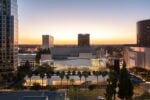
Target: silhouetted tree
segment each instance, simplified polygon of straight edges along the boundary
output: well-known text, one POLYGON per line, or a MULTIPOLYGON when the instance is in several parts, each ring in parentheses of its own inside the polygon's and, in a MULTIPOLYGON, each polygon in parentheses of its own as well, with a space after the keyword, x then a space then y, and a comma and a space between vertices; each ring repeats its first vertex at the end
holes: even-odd
POLYGON ((110 79, 107 80, 106 95, 105 93, 106 100, 112 100, 113 92, 113 88, 112 83, 110 79))
POLYGON ((97 86, 98 84, 98 80, 99 72, 97 71, 96 70, 94 74, 93 72, 94 76, 96 76, 97 80, 97 86))
POLYGON ((114 61, 114 69, 113 70, 118 73, 117 74, 121 73, 120 72, 120 61, 121 60, 117 59, 115 60, 114 61))
POLYGON ((73 87, 75 80, 73 79, 71 79, 70 82, 73 87))
POLYGON ((58 72, 57 70, 56 75, 59 76, 60 74, 59 70, 58 72))
POLYGON ((34 90, 38 90, 41 89, 41 85, 38 83, 33 83, 33 85, 30 89, 34 90))
POLYGON ((85 79, 85 89, 87 86, 86 85, 88 74, 88 73, 89 72, 85 71, 82 73, 85 79))
POLYGON ((41 49, 40 47, 36 53, 36 55, 35 60, 38 65, 40 63, 41 55, 44 54, 51 54, 51 50, 49 48, 47 49, 41 49))
POLYGON ((76 75, 76 71, 74 69, 72 72, 72 75, 76 75))
POLYGON ((31 69, 31 66, 29 61, 27 60, 25 63, 24 67, 23 65, 23 70, 27 75, 28 71, 32 70, 31 69))
POLYGON ((67 75, 70 75, 71 73, 70 69, 67 73, 67 75))
POLYGON ((78 75, 80 79, 80 84, 81 82, 82 74, 79 70, 77 74, 78 75))
POLYGON ((29 71, 27 75, 28 77, 29 79, 30 77, 30 82, 29 86, 31 86, 31 81, 32 75, 32 71, 29 71))
POLYGON ((68 74, 66 75, 67 85, 67 90, 68 88, 68 82, 70 78, 68 74))
POLYGON ((48 81, 48 86, 50 82, 50 80, 52 76, 49 72, 49 75, 48 73, 46 74, 48 81))
POLYGON ((36 53, 36 55, 35 60, 38 65, 40 63, 41 55, 41 49, 39 49, 36 53))
POLYGON ((112 72, 112 82, 113 90, 114 100, 116 99, 116 87, 117 89, 118 76, 116 72, 114 72, 116 71, 112 72))
POLYGON ((102 71, 101 74, 104 79, 105 82, 105 77, 107 76, 108 72, 106 71, 102 71))
POLYGON ((40 76, 42 80, 42 88, 43 86, 43 82, 45 75, 46 74, 42 72, 41 71, 40 76))
POLYGON ((129 74, 125 66, 121 69, 120 73, 119 82, 118 88, 119 86, 118 96, 119 98, 124 99, 131 99, 133 95, 133 83, 132 85, 131 81, 129 77, 129 74))
POLYGON ((59 75, 59 76, 61 79, 61 88, 62 86, 62 80, 64 79, 65 73, 63 72, 62 71, 59 75))

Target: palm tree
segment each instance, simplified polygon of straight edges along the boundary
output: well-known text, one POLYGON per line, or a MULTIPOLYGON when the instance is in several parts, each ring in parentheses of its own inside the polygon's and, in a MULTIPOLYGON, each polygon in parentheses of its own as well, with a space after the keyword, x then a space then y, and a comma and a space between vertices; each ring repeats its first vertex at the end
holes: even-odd
POLYGON ((72 72, 72 75, 76 75, 76 71, 74 69, 72 72))
POLYGON ((104 71, 101 73, 104 80, 105 82, 105 78, 108 73, 107 71, 104 71))
POLYGON ((42 72, 41 71, 40 76, 42 79, 42 88, 43 86, 43 80, 45 76, 46 75, 42 72))
POLYGON ((68 87, 68 81, 70 78, 68 74, 66 75, 67 83, 67 89, 68 87))
POLYGON ((46 69, 46 73, 49 74, 53 75, 54 73, 54 68, 51 66, 45 64, 46 69))
POLYGON ((47 65, 46 66, 46 75, 48 79, 48 85, 49 85, 51 77, 52 77, 53 74, 54 76, 54 70, 51 66, 47 65))
POLYGON ((60 74, 59 70, 58 72, 57 70, 56 75, 59 76, 60 74))
POLYGON ((71 73, 70 69, 67 73, 67 75, 70 75, 71 73))
POLYGON ((98 80, 99 72, 98 71, 94 71, 96 72, 92 74, 95 74, 93 75, 97 77, 97 86, 98 84, 98 80))
POLYGON ((61 88, 62 86, 62 80, 64 79, 65 73, 63 72, 62 71, 59 75, 59 76, 61 79, 61 88))
POLYGON ((95 74, 96 71, 93 71, 92 74, 92 75, 96 75, 95 74))
POLYGON ((52 75, 47 73, 46 75, 48 80, 48 86, 50 82, 51 81, 49 81, 51 77, 51 76, 52 75))
POLYGON ((29 86, 31 86, 31 84, 32 72, 30 70, 27 75, 28 77, 29 79, 30 77, 30 81, 29 86))
POLYGON ((87 72, 89 76, 91 76, 91 72, 89 71, 87 72))
POLYGON ((73 79, 70 80, 71 85, 74 85, 75 80, 73 79))
POLYGON ((81 83, 82 74, 79 70, 77 74, 79 76, 80 80, 80 85, 81 83))
POLYGON ((89 72, 85 71, 84 70, 83 75, 85 79, 85 86, 86 88, 87 76, 88 78, 88 73, 89 72))

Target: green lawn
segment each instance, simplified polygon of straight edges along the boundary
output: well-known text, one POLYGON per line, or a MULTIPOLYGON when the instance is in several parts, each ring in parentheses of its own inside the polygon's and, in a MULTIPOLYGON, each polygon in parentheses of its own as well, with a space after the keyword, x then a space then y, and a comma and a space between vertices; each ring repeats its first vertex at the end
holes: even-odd
POLYGON ((87 90, 80 90, 78 93, 79 96, 97 96, 95 97, 99 96, 103 96, 104 97, 105 90, 103 89, 96 89, 91 91, 87 90))
POLYGON ((90 90, 80 90, 79 89, 75 90, 73 93, 73 91, 69 91, 68 93, 68 97, 72 98, 70 99, 72 100, 76 100, 77 97, 78 99, 79 100, 84 100, 82 99, 89 100, 94 100, 99 96, 106 97, 104 96, 105 90, 103 89, 97 89, 89 91, 90 90), (73 99, 74 98, 76 99, 73 99))

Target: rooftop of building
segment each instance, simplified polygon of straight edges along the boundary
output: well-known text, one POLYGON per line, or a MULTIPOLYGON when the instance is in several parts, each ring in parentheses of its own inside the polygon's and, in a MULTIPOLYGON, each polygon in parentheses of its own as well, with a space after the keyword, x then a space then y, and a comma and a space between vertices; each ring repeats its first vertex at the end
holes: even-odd
POLYGON ((145 20, 141 20, 136 23, 140 23, 143 22, 141 23, 146 22, 150 22, 150 19, 143 19, 145 20))
POLYGON ((63 92, 59 92, 45 91, 17 91, 15 92, 1 92, 0 95, 0 99, 3 100, 64 100, 65 97, 65 93, 63 92))

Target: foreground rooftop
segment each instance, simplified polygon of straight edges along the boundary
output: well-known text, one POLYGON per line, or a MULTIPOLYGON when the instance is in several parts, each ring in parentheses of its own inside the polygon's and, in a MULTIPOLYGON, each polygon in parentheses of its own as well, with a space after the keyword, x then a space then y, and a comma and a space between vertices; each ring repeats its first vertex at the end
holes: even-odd
POLYGON ((0 95, 0 100, 65 100, 65 93, 63 92, 59 92, 45 91, 18 91, 16 92, 1 92, 0 95))

